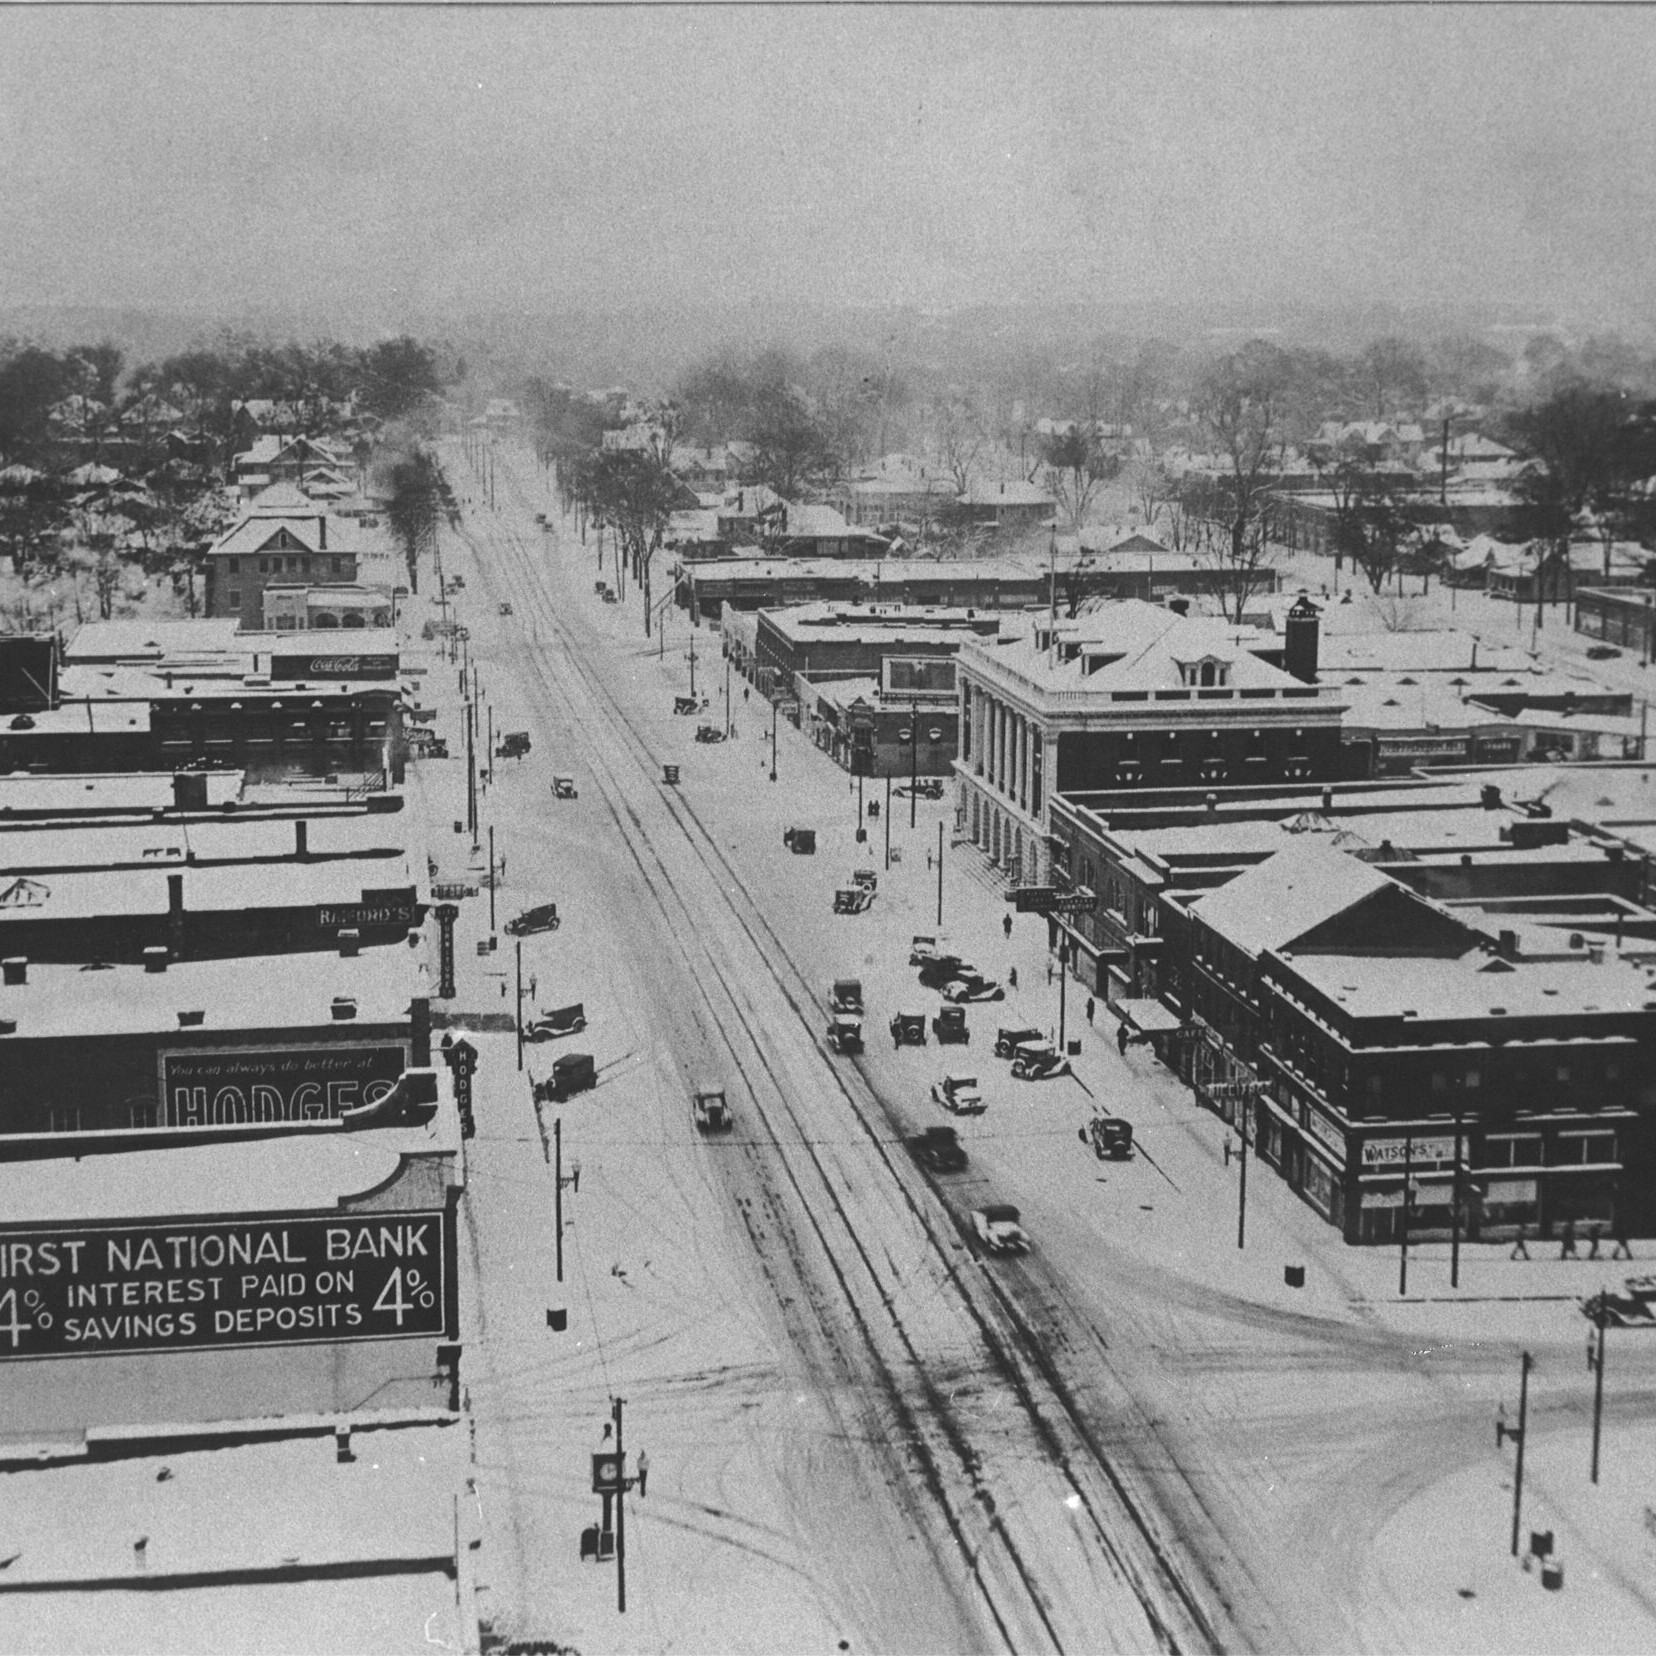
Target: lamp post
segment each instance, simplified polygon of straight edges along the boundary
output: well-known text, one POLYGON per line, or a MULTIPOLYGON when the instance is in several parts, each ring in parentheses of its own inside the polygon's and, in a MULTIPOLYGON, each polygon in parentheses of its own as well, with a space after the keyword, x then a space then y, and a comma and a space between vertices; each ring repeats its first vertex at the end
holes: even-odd
POLYGON ((726 719, 725 720, 725 730, 728 738, 732 728, 731 707, 731 661, 728 643, 722 649, 725 666, 725 681, 724 690, 726 719))
POLYGON ((911 830, 916 826, 918 772, 917 767, 918 727, 918 694, 911 698, 910 740, 911 744, 911 830))
POLYGON ((772 748, 771 766, 769 776, 769 780, 774 784, 777 780, 777 749, 778 727, 778 703, 773 700, 773 723, 771 736, 772 748))

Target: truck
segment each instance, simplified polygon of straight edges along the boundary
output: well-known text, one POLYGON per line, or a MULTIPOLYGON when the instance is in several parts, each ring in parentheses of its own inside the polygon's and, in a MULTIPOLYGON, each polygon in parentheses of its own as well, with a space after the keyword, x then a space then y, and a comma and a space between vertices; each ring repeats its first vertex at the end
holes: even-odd
POLYGON ((837 1014, 861 1015, 865 1012, 861 980, 852 978, 833 979, 829 996, 830 1010, 837 1014))
POLYGON ((1009 1204, 992 1204, 974 1210, 972 1214, 973 1233, 982 1251, 994 1255, 1021 1253, 1028 1250, 1029 1240, 1020 1223, 1019 1209, 1009 1204))
POLYGON ((728 1108, 724 1086, 712 1083, 698 1083, 693 1090, 693 1116, 697 1129, 704 1133, 717 1133, 732 1130, 733 1122, 728 1108))

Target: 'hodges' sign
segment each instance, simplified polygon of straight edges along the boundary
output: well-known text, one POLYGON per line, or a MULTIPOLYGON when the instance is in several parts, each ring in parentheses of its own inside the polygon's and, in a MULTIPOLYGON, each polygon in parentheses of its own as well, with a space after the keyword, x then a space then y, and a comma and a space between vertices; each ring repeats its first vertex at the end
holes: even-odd
POLYGON ((452 1212, 417 1211, 298 1219, 252 1224, 212 1221, 79 1228, 0 1231, 0 1360, 191 1349, 455 1336, 456 1237, 452 1212))
POLYGON ((381 1045, 298 1046, 263 1049, 227 1048, 162 1051, 159 1058, 163 1126, 196 1126, 336 1119, 344 1110, 378 1101, 393 1088, 410 1061, 405 1044, 381 1045))

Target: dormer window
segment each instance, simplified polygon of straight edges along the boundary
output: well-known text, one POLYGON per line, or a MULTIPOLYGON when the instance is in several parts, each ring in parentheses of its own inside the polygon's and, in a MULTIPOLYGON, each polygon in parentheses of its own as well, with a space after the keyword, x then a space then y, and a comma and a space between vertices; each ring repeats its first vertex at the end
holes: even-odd
POLYGON ((1213 657, 1206 657, 1194 662, 1179 662, 1181 681, 1185 686, 1206 688, 1228 687, 1230 680, 1230 663, 1213 657))

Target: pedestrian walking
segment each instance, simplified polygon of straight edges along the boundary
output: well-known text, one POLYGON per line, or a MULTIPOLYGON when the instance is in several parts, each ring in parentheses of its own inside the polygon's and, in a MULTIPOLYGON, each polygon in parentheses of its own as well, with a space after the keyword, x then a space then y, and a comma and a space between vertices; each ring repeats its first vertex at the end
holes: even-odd
POLYGON ((1560 1259, 1569 1258, 1578 1258, 1575 1230, 1575 1223, 1573 1219, 1566 1219, 1560 1229, 1560 1259))
POLYGON ((637 1468, 637 1485, 640 1498, 647 1494, 647 1479, 649 1464, 647 1453, 641 1450, 638 1455, 637 1468))
POLYGON ((1009 987, 1015 991, 1018 987, 1018 979, 1016 965, 1009 967, 1007 978, 1009 987))
POLYGON ((1003 918, 1003 932, 1005 937, 1009 940, 1012 934, 1013 928, 1013 922, 1012 917, 1008 912, 1003 918))
POLYGON ((743 697, 744 703, 748 702, 750 697, 751 691, 750 687, 744 686, 743 693, 743 697))
POLYGON ((1088 1025, 1092 1026, 1094 1021, 1095 1007, 1096 1003, 1094 998, 1089 996, 1086 1002, 1085 1009, 1088 1025))
POLYGON ((1129 1042, 1128 1027, 1125 1020, 1118 1024, 1117 1037, 1118 1052, 1124 1058, 1129 1042))
POLYGON ((1589 1251, 1586 1257, 1590 1259, 1598 1259, 1600 1255, 1600 1248, 1605 1226, 1600 1222, 1596 1222, 1588 1226, 1589 1251))
POLYGON ((1046 980, 1049 988, 1053 982, 1054 972, 1053 963, 1049 957, 1046 963, 1046 980))
POLYGON ((1612 1234, 1615 1244, 1610 1259, 1632 1259, 1630 1248, 1625 1235, 1625 1222, 1618 1219, 1612 1227, 1612 1234))
POLYGON ((931 870, 933 863, 933 853, 928 849, 927 856, 927 867, 929 872, 931 870))
POLYGON ((1227 1168, 1230 1164, 1233 1154, 1231 1137, 1227 1131, 1224 1141, 1223 1148, 1224 1164, 1227 1168))
POLYGON ((1522 1258, 1527 1261, 1531 1257, 1527 1246, 1525 1225, 1519 1223, 1516 1236, 1509 1258, 1515 1260, 1522 1258))

